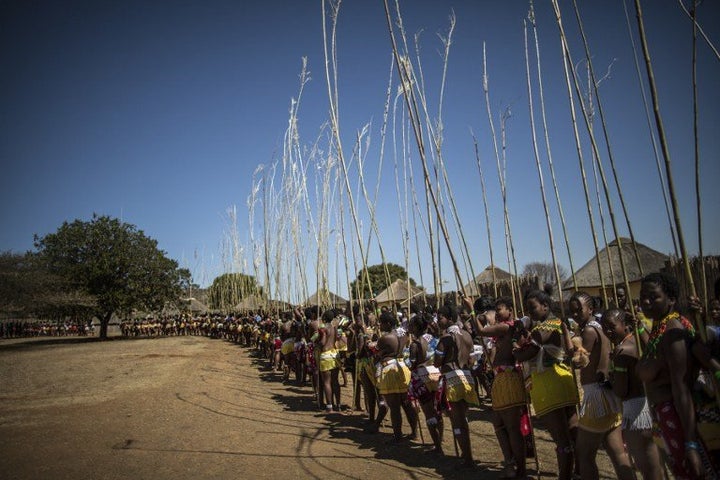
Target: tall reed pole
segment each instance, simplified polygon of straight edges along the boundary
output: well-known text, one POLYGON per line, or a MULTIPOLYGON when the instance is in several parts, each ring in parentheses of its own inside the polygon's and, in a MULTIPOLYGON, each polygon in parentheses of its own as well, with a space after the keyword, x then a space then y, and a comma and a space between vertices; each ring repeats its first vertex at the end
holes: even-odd
MULTIPOLYGON (((607 203, 612 226, 618 247, 619 258, 620 262, 625 286, 631 308, 633 308, 630 296, 630 291, 629 282, 622 244, 622 243, 615 218, 615 214, 612 205, 610 192, 599 153, 599 149, 592 129, 590 123, 589 113, 586 105, 582 98, 582 94, 576 74, 573 68, 569 69, 572 77, 576 94, 579 98, 585 124, 590 140, 594 156, 597 160, 596 164, 602 180, 603 188, 607 203)), ((570 65, 574 65, 570 52, 562 21, 558 0, 552 0, 560 35, 561 42, 564 57, 570 65)))
POLYGON ((267 298, 272 298, 272 286, 270 282, 270 255, 268 219, 268 206, 269 198, 267 185, 268 183, 267 171, 264 172, 262 185, 263 189, 263 200, 262 204, 263 210, 263 236, 264 252, 265 274, 265 283, 267 291, 267 298))
MULTIPOLYGON (((439 308, 443 282, 441 276, 440 249, 440 239, 438 234, 437 243, 435 240, 435 229, 433 225, 431 208, 430 204, 431 202, 428 190, 433 187, 426 185, 425 191, 425 205, 427 220, 428 244, 431 260, 433 279, 433 285, 436 301, 436 308, 439 308), (437 251, 434 245, 438 245, 437 251)), ((397 24, 402 38, 405 39, 405 33, 402 18, 399 13, 399 2, 396 0, 396 9, 398 12, 397 24)), ((422 69, 420 69, 419 74, 420 88, 418 89, 420 96, 424 91, 424 79, 422 69)), ((419 65, 421 65, 420 60, 418 34, 415 34, 415 41, 416 57, 419 65)), ((402 83, 399 89, 404 91, 408 86, 412 87, 416 78, 411 77, 409 86, 402 83)), ((408 57, 401 57, 407 61, 408 70, 412 72, 412 66, 408 57)), ((408 118, 408 130, 413 130, 415 124, 408 118)), ((409 139, 412 135, 406 133, 403 128, 403 139, 409 139)), ((414 193, 414 180, 412 180, 412 168, 409 169, 414 193)), ((422 217, 418 210, 418 216, 422 217)), ((408 111, 409 117, 412 112, 408 111)), ((404 147, 407 143, 408 142, 404 142, 404 147)), ((422 262, 418 261, 419 266, 422 262)), ((406 154, 405 158, 409 158, 406 154)))
MULTIPOLYGON (((483 43, 483 88, 487 115, 490 126, 491 133, 495 155, 502 200, 503 204, 503 212, 506 250, 509 268, 513 275, 517 276, 517 268, 513 269, 514 247, 512 243, 512 238, 509 215, 507 205, 507 195, 505 177, 505 168, 501 164, 501 156, 498 148, 497 137, 490 105, 489 86, 489 81, 487 71, 487 60, 485 43, 483 43)), ((519 292, 516 297, 515 283, 511 277, 511 295, 516 305, 520 305, 523 303, 517 301, 520 297, 519 292)), ((504 130, 505 118, 503 113, 502 122, 502 131, 504 139, 504 130)), ((504 140, 503 142, 503 153, 504 151, 504 140)))
POLYGON ((702 295, 704 306, 704 311, 708 313, 708 296, 706 270, 703 248, 702 221, 701 193, 700 176, 700 160, 698 130, 698 106, 697 83, 697 35, 698 31, 696 17, 699 0, 693 0, 693 7, 691 12, 693 28, 692 47, 692 76, 693 98, 693 123, 694 145, 695 171, 696 199, 699 257, 701 265, 702 295))
MULTIPOLYGON (((365 184, 364 176, 363 172, 364 168, 362 145, 363 137, 367 134, 368 130, 367 125, 362 131, 357 134, 356 142, 356 146, 358 165, 358 175, 361 191, 365 200, 370 216, 371 226, 371 234, 374 232, 378 242, 378 246, 386 279, 386 283, 390 286, 392 282, 389 271, 384 249, 382 245, 382 239, 376 217, 376 211, 375 207, 376 203, 371 200, 365 184)), ((394 291, 390 288, 390 299, 395 304, 394 291)), ((380 175, 378 174, 377 182, 379 183, 381 179, 380 175)), ((369 241, 368 248, 369 250, 369 241)))
POLYGON ((550 145, 549 132, 546 115, 545 102, 540 55, 540 48, 533 2, 530 0, 530 6, 529 19, 532 25, 535 49, 538 89, 543 127, 545 146, 549 169, 551 174, 558 211, 563 233, 573 285, 577 290, 577 283, 574 264, 568 235, 567 226, 563 209, 553 161, 552 150, 550 145))
MULTIPOLYGON (((644 25, 640 0, 635 0, 636 16, 641 43, 651 95, 656 125, 665 163, 666 175, 671 202, 673 209, 679 244, 686 276, 690 287, 690 296, 696 297, 697 293, 690 266, 683 233, 671 166, 671 159, 660 111, 656 85, 644 25)), ((702 339, 706 342, 706 333, 703 320, 699 315, 694 315, 696 326, 702 339)))
POLYGON ((488 245, 490 260, 490 264, 493 282, 494 297, 497 298, 498 294, 497 281, 491 235, 490 230, 490 222, 487 198, 486 190, 477 139, 471 130, 471 135, 473 139, 474 148, 476 160, 480 177, 481 188, 486 224, 486 230, 488 238, 488 245))
POLYGON ((461 251, 466 269, 470 270, 471 278, 475 279, 475 273, 472 263, 470 253, 463 229, 452 188, 445 165, 442 146, 444 138, 443 113, 443 106, 449 60, 449 54, 456 22, 455 14, 450 15, 450 25, 447 36, 439 36, 443 44, 443 67, 438 104, 438 116, 434 127, 431 119, 426 99, 424 78, 420 61, 419 48, 416 40, 416 50, 421 81, 418 90, 418 97, 424 113, 428 137, 432 140, 434 148, 433 153, 434 164, 438 185, 438 192, 442 192, 443 186, 450 202, 451 212, 462 247, 461 251))
POLYGON ((693 22, 697 30, 701 35, 717 59, 720 61, 720 53, 711 41, 702 28, 697 22, 695 15, 690 13, 683 3, 683 0, 678 0, 678 3, 681 8, 686 14, 693 22))
POLYGON ((563 64, 565 77, 566 89, 568 96, 570 114, 579 166, 583 187, 584 194, 595 255, 596 264, 600 278, 604 277, 603 272, 594 220, 589 188, 587 178, 583 151, 579 133, 574 96, 570 76, 570 71, 572 67, 569 63, 565 53, 564 43, 561 40, 563 64))
MULTIPOLYGON (((406 146, 408 144, 406 139, 410 137, 410 133, 403 130, 403 151, 404 169, 407 174, 406 185, 409 184, 412 199, 413 209, 413 228, 417 261, 421 285, 424 285, 421 250, 418 232, 418 223, 420 223, 421 228, 424 233, 428 234, 428 240, 430 244, 429 235, 429 229, 425 227, 416 189, 414 176, 412 167, 411 169, 406 146)), ((434 251, 431 247, 431 261, 434 260, 434 251)), ((436 278, 434 266, 433 262, 433 277, 434 283, 436 278)), ((424 302, 426 303, 425 293, 424 295, 424 302)))
MULTIPOLYGON (((594 183, 595 196, 600 224, 600 230, 602 235, 613 294, 615 297, 617 294, 617 290, 615 282, 616 278, 612 252, 607 236, 607 231, 604 214, 599 175, 597 166, 600 160, 596 155, 595 151, 591 151, 591 164, 594 183)), ((590 75, 589 67, 587 69, 587 92, 588 128, 594 132, 594 113, 593 91, 589 84, 593 81, 590 75)), ((601 274, 600 280, 604 303, 606 306, 608 303, 607 289, 605 284, 605 280, 601 274)))
POLYGON ((664 202, 665 209, 674 249, 674 253, 676 257, 680 257, 674 223, 671 216, 670 206, 663 171, 662 172, 661 160, 656 138, 653 129, 648 100, 638 58, 637 47, 635 41, 627 6, 626 0, 623 0, 623 6, 628 30, 629 38, 633 52, 633 57, 638 83, 642 98, 645 114, 646 122, 653 149, 654 156, 664 202))
POLYGON ((532 85, 530 73, 530 65, 528 49, 527 26, 527 22, 523 20, 524 30, 526 73, 526 78, 529 103, 529 108, 530 126, 533 149, 538 175, 539 183, 545 216, 549 242, 555 275, 559 298, 562 318, 565 318, 564 304, 562 293, 562 283, 559 270, 554 242, 554 238, 550 214, 546 197, 544 182, 536 133, 533 98, 532 85))
POLYGON ((249 217, 248 219, 249 237, 251 248, 253 262, 253 273, 256 280, 255 284, 256 288, 254 294, 259 295, 259 276, 261 257, 260 249, 255 238, 255 206, 257 202, 257 195, 260 188, 260 184, 263 180, 262 176, 259 180, 256 180, 257 175, 263 170, 264 166, 262 164, 257 167, 253 173, 251 185, 251 192, 247 200, 249 217))
MULTIPOLYGON (((452 247, 447 227, 441 215, 438 200, 432 188, 427 161, 425 148, 422 131, 419 122, 419 113, 417 103, 415 99, 413 88, 406 88, 406 94, 409 90, 409 94, 404 95, 405 101, 413 127, 413 131, 415 136, 423 169, 423 173, 426 187, 433 204, 440 229, 441 229, 453 267, 456 278, 458 289, 464 293, 464 287, 456 259, 452 247)), ((388 0, 384 0, 386 18, 393 50, 398 68, 400 80, 403 85, 412 86, 411 80, 412 76, 407 66, 400 61, 400 54, 398 48, 392 23, 392 19, 389 8, 388 0)))
POLYGON ((363 260, 363 270, 371 292, 373 290, 365 262, 366 257, 357 213, 352 195, 352 190, 350 185, 347 166, 344 156, 340 132, 338 105, 337 68, 335 42, 337 19, 340 1, 329 3, 332 10, 332 26, 330 43, 328 39, 326 11, 326 0, 321 3, 322 12, 325 68, 325 74, 328 94, 330 113, 330 122, 333 141, 344 176, 346 190, 348 194, 348 202, 356 236, 360 256, 363 260), (330 50, 327 49, 330 44, 330 50))
MULTIPOLYGON (((614 157, 610 144, 610 140, 601 100, 599 94, 598 82, 594 73, 593 64, 586 35, 585 34, 584 27, 577 4, 577 0, 573 0, 573 5, 576 18, 583 43, 585 54, 590 76, 592 81, 592 89, 595 95, 598 112, 600 116, 602 129, 607 150, 608 160, 609 160, 614 181, 630 237, 636 262, 641 276, 643 276, 644 272, 637 247, 634 234, 617 173, 614 157)), ((601 161, 598 156, 598 163, 601 161)))

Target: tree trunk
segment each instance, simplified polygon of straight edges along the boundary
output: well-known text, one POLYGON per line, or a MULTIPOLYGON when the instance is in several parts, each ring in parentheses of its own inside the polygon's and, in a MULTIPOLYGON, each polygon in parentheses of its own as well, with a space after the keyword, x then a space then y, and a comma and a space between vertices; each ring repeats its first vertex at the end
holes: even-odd
POLYGON ((104 316, 100 317, 100 327, 99 338, 105 340, 103 339, 107 339, 107 335, 108 325, 112 315, 112 312, 107 312, 104 316))

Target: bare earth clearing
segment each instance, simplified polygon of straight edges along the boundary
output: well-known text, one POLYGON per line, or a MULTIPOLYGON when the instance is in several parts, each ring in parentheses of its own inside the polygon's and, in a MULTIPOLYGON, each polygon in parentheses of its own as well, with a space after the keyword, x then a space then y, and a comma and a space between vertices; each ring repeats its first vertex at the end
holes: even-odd
MULTIPOLYGON (((295 478, 336 479, 478 478, 498 479, 501 456, 489 419, 488 405, 470 410, 473 453, 480 466, 476 473, 457 471, 449 423, 445 426, 445 459, 426 454, 420 441, 394 446, 384 445, 390 437, 389 418, 380 434, 370 435, 361 432, 362 413, 326 415, 315 410, 311 386, 284 385, 280 374, 269 370, 265 361, 257 359, 253 351, 224 341, 197 337, 97 341, 89 338, 0 340, 0 476, 4 479, 163 479, 182 480, 240 478, 273 479, 291 475, 295 478)), ((539 427, 537 434, 543 478, 556 478, 554 448, 546 432, 539 427)), ((615 478, 605 453, 598 455, 602 478, 615 478)), ((352 388, 343 389, 343 404, 349 404, 352 388)), ((530 459, 528 466, 535 472, 535 461, 530 459)))

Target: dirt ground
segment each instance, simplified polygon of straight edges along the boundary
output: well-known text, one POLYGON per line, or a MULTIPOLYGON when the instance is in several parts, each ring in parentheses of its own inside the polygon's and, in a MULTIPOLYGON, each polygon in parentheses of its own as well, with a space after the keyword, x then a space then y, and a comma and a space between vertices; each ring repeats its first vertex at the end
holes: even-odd
MULTIPOLYGON (((290 474, 295 478, 328 479, 366 479, 376 475, 383 480, 435 478, 499 478, 501 455, 489 420, 490 412, 487 404, 470 410, 473 453, 479 467, 476 474, 458 470, 448 421, 446 426, 444 459, 426 453, 420 441, 391 446, 385 444, 390 437, 389 419, 379 434, 371 435, 362 432, 363 413, 321 413, 316 410, 311 387, 283 384, 281 374, 270 370, 266 361, 257 358, 252 350, 221 340, 198 337, 170 337, 166 338, 100 341, 80 338, 19 340, 0 340, 0 476, 4 479, 160 479, 185 480, 239 478, 276 479, 290 474)), ((556 478, 554 449, 545 430, 535 425, 543 478, 556 478)), ((597 457, 602 478, 615 478, 608 458, 602 453, 597 457)), ((352 388, 343 389, 343 404, 349 404, 352 388)), ((535 473, 535 460, 528 461, 531 473, 535 473)))

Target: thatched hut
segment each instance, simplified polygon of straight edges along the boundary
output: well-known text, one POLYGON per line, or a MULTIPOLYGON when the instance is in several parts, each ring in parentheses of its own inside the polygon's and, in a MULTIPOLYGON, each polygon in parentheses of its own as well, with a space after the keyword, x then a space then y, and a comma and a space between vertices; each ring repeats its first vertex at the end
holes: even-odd
POLYGON ((419 287, 411 285, 407 280, 397 279, 391 285, 376 296, 374 301, 380 306, 392 306, 398 304, 404 306, 408 306, 417 297, 423 294, 424 290, 419 287))
POLYGON ((322 307, 345 307, 347 300, 328 290, 323 290, 321 289, 312 295, 302 303, 305 305, 318 305, 322 307))
POLYGON ((208 312, 208 307, 204 304, 195 298, 193 297, 183 299, 184 303, 184 308, 188 310, 192 315, 200 314, 204 314, 208 312))
MULTIPOLYGON (((613 285, 623 284, 624 280, 620 260, 620 256, 617 239, 611 242, 608 247, 603 249, 575 272, 575 278, 577 282, 577 290, 582 290, 591 295, 602 296, 602 288, 603 282, 609 297, 612 296, 613 285), (598 256, 600 265, 601 272, 598 271, 598 256)), ((632 243, 629 238, 620 237, 623 257, 630 287, 630 296, 634 299, 638 299, 642 277, 632 243)), ((665 267, 665 263, 669 260, 669 256, 646 246, 636 241, 636 244, 639 260, 644 274, 661 271, 665 267)), ((563 283, 563 292, 575 291, 572 276, 563 283)))
POLYGON ((464 287, 465 294, 469 297, 477 297, 481 295, 490 293, 493 291, 492 287, 493 283, 506 284, 513 280, 513 275, 510 273, 495 266, 489 265, 471 281, 467 284, 464 287))
POLYGON ((262 297, 257 295, 251 294, 244 298, 236 305, 233 308, 234 311, 242 313, 246 313, 251 311, 256 312, 261 309, 265 307, 267 303, 266 299, 262 297))

